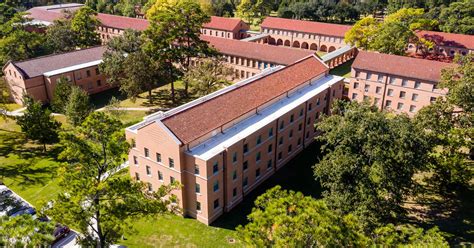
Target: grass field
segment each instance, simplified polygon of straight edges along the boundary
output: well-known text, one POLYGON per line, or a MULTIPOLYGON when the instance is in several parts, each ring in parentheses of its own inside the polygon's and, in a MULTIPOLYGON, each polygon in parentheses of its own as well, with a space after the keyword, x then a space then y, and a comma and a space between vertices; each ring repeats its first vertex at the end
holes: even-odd
POLYGON ((349 78, 350 77, 351 69, 352 64, 354 60, 353 59, 351 60, 346 62, 339 66, 335 68, 330 71, 330 74, 340 76, 347 78, 349 78))

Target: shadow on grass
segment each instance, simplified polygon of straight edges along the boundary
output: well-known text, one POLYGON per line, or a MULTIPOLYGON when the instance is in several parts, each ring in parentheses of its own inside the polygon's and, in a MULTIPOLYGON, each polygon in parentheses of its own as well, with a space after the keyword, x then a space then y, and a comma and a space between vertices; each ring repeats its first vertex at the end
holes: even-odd
POLYGON ((127 99, 126 95, 121 92, 120 92, 119 88, 114 88, 98 93, 94 94, 90 96, 90 101, 96 110, 97 109, 107 106, 113 96, 119 100, 123 100, 127 99))
POLYGON ((315 179, 312 168, 321 156, 319 143, 315 142, 290 161, 282 168, 247 195, 244 196, 244 200, 233 209, 216 220, 212 225, 216 227, 234 230, 238 225, 244 225, 248 222, 247 215, 251 213, 256 198, 272 187, 279 185, 284 189, 302 192, 303 194, 317 198, 320 198, 322 190, 319 182, 315 179))
POLYGON ((354 61, 354 59, 352 59, 342 64, 335 68, 330 70, 330 74, 339 76, 348 78, 349 76, 350 78, 351 67, 354 61))

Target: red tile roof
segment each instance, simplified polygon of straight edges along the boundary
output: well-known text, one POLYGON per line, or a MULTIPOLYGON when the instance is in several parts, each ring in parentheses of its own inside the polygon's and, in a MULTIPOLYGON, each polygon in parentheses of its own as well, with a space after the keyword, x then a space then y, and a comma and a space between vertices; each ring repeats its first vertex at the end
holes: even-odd
POLYGON ((438 82, 441 77, 441 73, 442 69, 447 68, 454 67, 455 65, 451 63, 447 63, 430 60, 394 55, 372 52, 360 51, 352 64, 352 68, 380 73, 390 74, 415 79, 425 80, 433 82, 438 82))
POLYGON ((239 30, 246 27, 247 25, 242 20, 235 18, 220 17, 216 16, 211 16, 211 20, 210 22, 203 25, 204 28, 215 29, 227 31, 230 31, 239 30), (240 24, 244 25, 246 26, 240 26, 242 25, 240 24))
POLYGON ((43 73, 55 70, 86 63, 96 61, 102 59, 102 56, 105 51, 105 47, 99 46, 100 47, 95 47, 81 50, 58 54, 54 54, 35 58, 23 61, 16 62, 12 62, 14 66, 18 68, 28 78, 32 78, 38 76, 43 75, 43 73))
POLYGON ((231 39, 228 39, 210 36, 201 35, 201 39, 207 41, 222 54, 237 56, 254 59, 261 61, 273 63, 281 65, 288 65, 309 55, 314 54, 314 51, 291 48, 280 46, 275 46, 231 39))
POLYGON ((474 36, 472 35, 449 33, 430 31, 420 31, 417 33, 418 37, 424 38, 431 41, 440 46, 458 47, 461 48, 474 49, 474 36))
POLYGON ((289 19, 272 17, 266 17, 261 25, 261 28, 279 29, 283 30, 294 31, 309 33, 313 33, 325 35, 330 36, 340 37, 344 37, 345 33, 353 26, 346 25, 326 23, 309 21, 289 19))
POLYGON ((28 10, 27 9, 27 13, 29 13, 29 17, 35 20, 50 22, 52 22, 57 19, 59 19, 64 16, 63 15, 62 13, 55 11, 48 11, 47 9, 39 7, 35 7, 28 10))
POLYGON ((271 100, 300 85, 328 71, 327 66, 314 56, 310 56, 280 70, 242 86, 190 108, 166 118, 162 121, 183 143, 187 144, 238 118, 271 100))
POLYGON ((97 17, 100 21, 103 26, 124 30, 125 29, 132 29, 142 31, 146 29, 148 27, 149 23, 147 20, 143 19, 129 17, 114 15, 99 13, 98 13, 97 17))

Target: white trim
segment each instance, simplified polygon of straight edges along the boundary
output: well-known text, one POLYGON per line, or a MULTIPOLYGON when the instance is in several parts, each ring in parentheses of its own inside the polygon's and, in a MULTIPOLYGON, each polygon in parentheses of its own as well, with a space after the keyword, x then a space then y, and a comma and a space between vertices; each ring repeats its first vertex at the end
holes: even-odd
POLYGON ((100 64, 104 60, 95 60, 97 61, 93 61, 85 63, 67 67, 50 71, 43 73, 44 76, 48 77, 64 73, 73 71, 90 67, 95 66, 100 64))

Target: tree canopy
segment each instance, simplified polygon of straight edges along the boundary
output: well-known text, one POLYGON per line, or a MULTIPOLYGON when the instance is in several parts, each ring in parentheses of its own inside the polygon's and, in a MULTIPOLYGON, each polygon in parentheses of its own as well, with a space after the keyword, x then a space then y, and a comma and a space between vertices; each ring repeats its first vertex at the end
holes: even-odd
POLYGON ((54 239, 53 233, 54 229, 54 224, 50 222, 42 222, 37 219, 33 219, 31 215, 25 214, 27 215, 20 215, 15 217, 1 216, 0 219, 0 246, 9 247, 40 247, 46 244, 50 244, 54 239))
POLYGON ((101 43, 99 34, 96 32, 97 26, 101 23, 96 17, 97 13, 90 8, 86 6, 87 7, 82 7, 74 13, 74 17, 71 21, 71 30, 76 33, 75 39, 77 39, 77 43, 79 47, 83 48, 84 47, 88 47, 98 45, 101 43))
POLYGON ((209 94, 223 87, 232 84, 229 80, 233 78, 234 74, 233 69, 226 65, 224 59, 216 57, 218 58, 203 59, 199 61, 196 65, 191 67, 189 71, 184 75, 183 80, 190 85, 192 92, 196 95, 201 96, 209 94))

